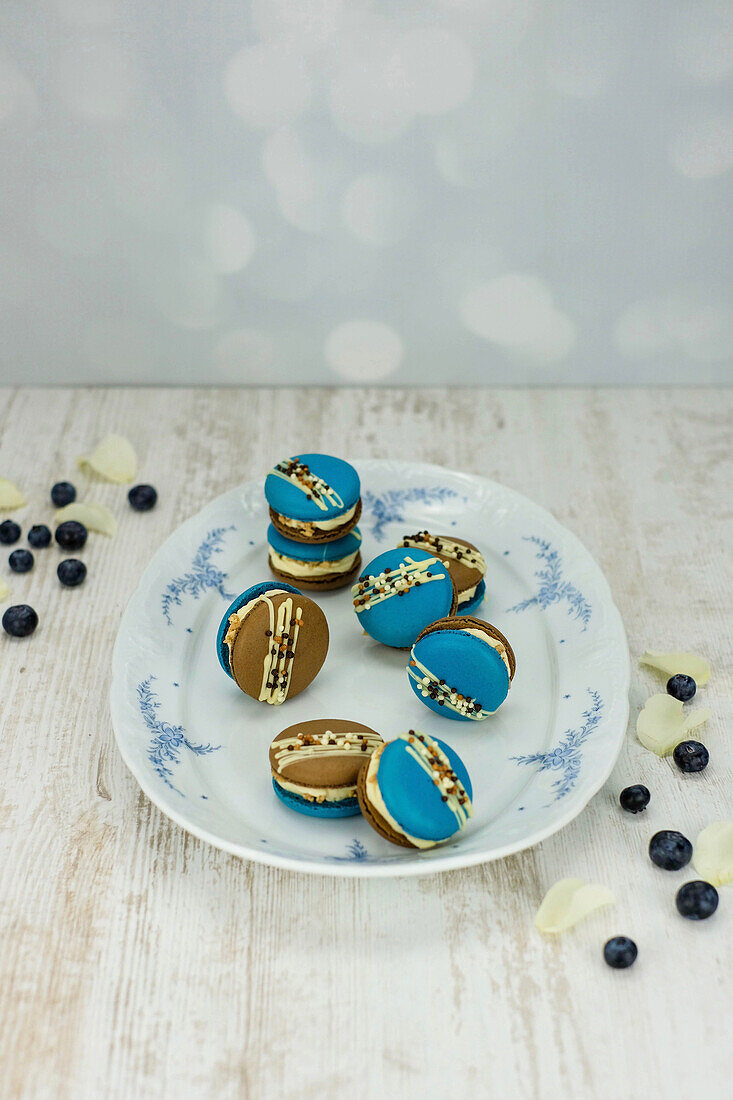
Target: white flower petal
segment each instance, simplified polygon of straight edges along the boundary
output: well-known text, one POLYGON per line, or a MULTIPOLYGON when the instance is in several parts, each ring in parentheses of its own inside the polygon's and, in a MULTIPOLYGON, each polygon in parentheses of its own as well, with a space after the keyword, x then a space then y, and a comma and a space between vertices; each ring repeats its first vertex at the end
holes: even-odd
POLYGON ((599 884, 586 883, 582 879, 568 878, 559 881, 552 886, 545 896, 538 910, 535 921, 536 927, 543 933, 558 933, 571 927, 590 914, 601 907, 615 903, 615 895, 606 887, 599 884))
POLYGON ((83 502, 73 502, 57 511, 54 518, 56 524, 68 521, 76 521, 81 523, 88 529, 111 537, 117 533, 117 523, 111 511, 105 506, 100 504, 83 502))
POLYGON ((123 437, 111 433, 99 443, 90 456, 81 456, 76 460, 79 467, 86 470, 90 470, 107 480, 117 483, 128 483, 133 480, 137 471, 137 460, 135 452, 130 442, 123 437))
POLYGON ((24 506, 26 502, 20 490, 11 482, 0 477, 0 510, 12 510, 24 506))
POLYGON ((692 862, 695 869, 702 879, 717 887, 733 882, 733 821, 719 821, 711 824, 698 835, 694 848, 692 862))
POLYGON ((675 652, 647 651, 639 659, 640 664, 653 668, 665 674, 668 678, 677 674, 685 674, 691 676, 698 686, 703 686, 708 682, 710 675, 710 666, 705 659, 695 654, 684 652, 675 652))
POLYGON ((636 726, 637 738, 643 746, 660 756, 665 756, 672 752, 676 745, 685 739, 687 734, 708 720, 711 713, 708 708, 696 708, 692 710, 686 710, 682 702, 666 694, 657 694, 650 697, 638 717, 636 726))

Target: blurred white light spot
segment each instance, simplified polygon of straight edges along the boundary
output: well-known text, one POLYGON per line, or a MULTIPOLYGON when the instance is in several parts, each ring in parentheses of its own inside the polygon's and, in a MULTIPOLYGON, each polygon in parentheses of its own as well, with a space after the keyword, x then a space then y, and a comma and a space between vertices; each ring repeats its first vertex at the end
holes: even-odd
POLYGON ((669 154, 671 162, 680 173, 690 179, 700 179, 717 177, 723 174, 733 166, 733 117, 709 114, 687 122, 669 145, 669 154))
POLYGON ((670 351, 682 350, 697 362, 723 362, 729 359, 733 342, 733 308, 718 302, 711 302, 702 293, 678 293, 653 298, 633 304, 619 318, 614 329, 614 342, 624 357, 633 360, 646 358, 670 351))
POLYGON ((114 21, 116 13, 114 3, 110 0, 56 0, 56 7, 60 15, 69 22, 82 26, 94 27, 106 25, 114 21))
POLYGON ((461 37, 451 31, 437 28, 423 28, 408 32, 402 39, 399 48, 406 79, 406 93, 409 104, 414 113, 429 114, 442 114, 455 108, 469 97, 473 83, 474 71, 473 57, 469 48, 461 37))
POLYGON ((208 209, 205 219, 205 239, 208 254, 215 269, 219 272, 229 274, 242 270, 248 263, 254 251, 255 245, 254 233, 250 222, 240 210, 223 204, 215 204, 208 209))
POLYGON ((390 327, 380 322, 362 320, 343 323, 332 331, 325 342, 325 357, 333 369, 339 376, 348 380, 368 383, 385 378, 398 369, 403 357, 403 344, 397 333, 390 327))
POLYGON ((230 107, 252 128, 273 129, 298 117, 309 104, 311 93, 311 81, 306 62, 300 51, 285 44, 261 44, 241 49, 228 63, 224 76, 225 95, 230 107))
POLYGON ((293 225, 305 232, 317 232, 323 230, 333 219, 333 203, 331 193, 334 186, 333 174, 325 162, 314 160, 307 152, 302 138, 294 131, 288 128, 281 128, 269 136, 264 144, 262 159, 264 173, 275 189, 278 206, 282 215, 293 225))
POLYGON ((219 284, 214 267, 205 261, 179 255, 177 249, 159 250, 146 264, 140 258, 138 273, 141 284, 153 307, 166 318, 182 328, 190 330, 204 330, 213 326, 218 321, 219 307, 219 284))
POLYGON ((515 352, 523 354, 540 363, 553 363, 565 358, 575 343, 576 334, 573 322, 555 306, 549 289, 539 278, 525 274, 507 274, 474 287, 466 294, 460 304, 460 313, 465 326, 477 335, 515 352))
POLYGON ((252 21, 260 40, 282 39, 296 43, 302 49, 316 49, 327 43, 341 26, 344 14, 344 0, 297 0, 297 4, 291 0, 252 0, 251 7, 252 21))
POLYGON ((472 53, 463 39, 452 31, 435 28, 423 28, 402 33, 392 24, 375 18, 357 24, 353 40, 343 39, 339 66, 331 84, 329 99, 332 114, 340 130, 352 139, 367 143, 386 142, 398 136, 416 115, 440 115, 455 108, 469 97, 473 85, 474 65, 472 53))
POLYGON ((333 80, 329 95, 331 112, 340 130, 352 139, 367 143, 387 142, 399 135, 411 121, 412 111, 406 88, 406 77, 399 55, 394 47, 386 42, 370 54, 366 53, 361 64, 353 64, 344 59, 333 80))
POLYGON ((58 67, 58 84, 60 97, 69 110, 92 121, 114 121, 128 118, 133 112, 139 88, 139 80, 131 61, 115 42, 99 38, 76 42, 60 52, 58 67))
POLYGON ((695 4, 688 4, 673 13, 670 29, 671 47, 672 53, 680 69, 694 79, 706 84, 725 80, 733 68, 733 17, 729 0, 695 0, 695 4))
POLYGON ((342 202, 342 219, 347 228, 359 239, 371 245, 384 246, 394 243, 402 238, 408 230, 415 213, 416 199, 410 187, 393 172, 368 173, 353 180, 344 195, 342 202))
POLYGON ((36 94, 30 82, 18 67, 12 58, 3 55, 0 59, 0 123, 6 120, 23 116, 29 117, 37 114, 37 99, 36 94))
POLYGON ((255 374, 261 375, 274 363, 276 347, 275 337, 260 329, 243 327, 223 334, 214 347, 214 359, 217 366, 234 380, 246 381, 255 374))

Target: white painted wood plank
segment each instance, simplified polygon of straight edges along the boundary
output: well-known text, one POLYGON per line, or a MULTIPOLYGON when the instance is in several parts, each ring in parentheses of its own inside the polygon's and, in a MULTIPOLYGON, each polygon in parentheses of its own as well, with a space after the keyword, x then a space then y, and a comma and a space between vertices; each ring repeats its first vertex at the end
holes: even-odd
MULTIPOLYGON (((160 506, 146 517, 129 512, 122 488, 97 483, 87 494, 109 505, 122 521, 116 540, 92 539, 85 554, 90 578, 80 591, 62 591, 41 551, 33 573, 11 579, 14 600, 29 599, 38 608, 42 627, 27 642, 0 638, 0 907, 4 948, 0 962, 0 1074, 10 1097, 376 1097, 438 1097, 447 1092, 546 1098, 728 1096, 733 1068, 729 1035, 733 892, 723 890, 716 918, 697 927, 676 917, 673 894, 684 877, 654 871, 644 852, 654 830, 675 825, 692 837, 713 819, 733 816, 731 726, 731 394, 715 390, 291 391, 89 389, 0 391, 0 473, 19 482, 34 502, 19 518, 50 522, 49 485, 74 473, 73 458, 109 429, 131 436, 141 457, 140 478, 158 485, 160 506), (265 471, 275 456, 303 448, 432 461, 497 478, 545 505, 578 534, 606 570, 627 627, 633 657, 646 647, 698 649, 716 668, 706 696, 714 717, 704 736, 714 759, 703 777, 683 777, 628 738, 612 779, 578 820, 536 849, 495 864, 420 880, 350 881, 310 878, 241 862, 188 837, 147 802, 116 753, 107 708, 111 649, 120 613, 150 555, 179 522, 238 481, 265 471), (534 912, 547 886, 568 873, 604 882, 616 889, 619 904, 558 939, 542 939, 533 928, 534 912), (640 961, 627 973, 611 973, 600 958, 604 939, 622 931, 639 943, 640 961), (646 781, 654 795, 649 811, 636 819, 617 810, 616 793, 630 781, 646 781)), ((633 677, 631 718, 661 680, 638 668, 633 677)))

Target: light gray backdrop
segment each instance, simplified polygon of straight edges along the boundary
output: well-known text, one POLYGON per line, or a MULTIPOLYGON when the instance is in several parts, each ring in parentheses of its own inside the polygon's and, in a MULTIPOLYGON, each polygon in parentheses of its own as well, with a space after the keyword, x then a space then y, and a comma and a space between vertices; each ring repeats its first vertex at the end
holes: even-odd
POLYGON ((733 142, 729 80, 733 63, 733 3, 714 0, 249 0, 1 0, 0 19, 0 369, 6 382, 440 383, 723 381, 729 376, 732 336, 728 220, 733 142))

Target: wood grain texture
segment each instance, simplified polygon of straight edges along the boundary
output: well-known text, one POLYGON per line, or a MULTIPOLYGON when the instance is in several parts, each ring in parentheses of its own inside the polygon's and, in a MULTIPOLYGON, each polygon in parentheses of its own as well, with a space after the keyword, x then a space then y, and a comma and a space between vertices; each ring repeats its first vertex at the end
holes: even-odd
POLYGON ((687 877, 655 871, 644 851, 657 828, 678 827, 692 838, 712 820, 733 817, 731 650, 731 395, 717 390, 595 391, 121 390, 19 390, 0 390, 0 475, 16 480, 32 502, 18 517, 25 524, 52 520, 48 487, 65 475, 119 516, 116 539, 91 538, 84 555, 90 576, 79 591, 61 589, 55 578, 56 548, 38 552, 33 573, 10 577, 13 602, 30 601, 42 622, 31 640, 0 639, 0 913, 0 1092, 12 1098, 279 1098, 488 1096, 602 1098, 728 1097, 733 1074, 730 979, 733 968, 733 886, 723 889, 717 916, 698 927, 676 916, 673 893, 687 877), (221 492, 298 449, 424 460, 494 477, 549 508, 584 541, 606 572, 627 628, 634 666, 631 719, 662 680, 635 665, 643 648, 689 648, 709 656, 715 672, 705 695, 714 715, 704 734, 713 762, 702 776, 684 777, 629 737, 611 780, 575 822, 535 849, 494 864, 423 879, 365 880, 318 879, 241 862, 190 837, 162 816, 140 792, 116 751, 108 714, 109 662, 119 616, 152 552, 179 523, 221 492), (110 429, 130 436, 140 455, 140 478, 157 484, 160 506, 147 516, 130 512, 123 489, 77 477, 73 458, 110 429), (532 923, 544 890, 566 874, 601 881, 616 890, 618 903, 559 938, 541 938, 532 923), (635 937, 641 954, 633 970, 613 973, 602 962, 602 943, 617 932, 635 937), (633 780, 646 782, 654 796, 648 812, 635 818, 617 810, 617 791, 633 780))

